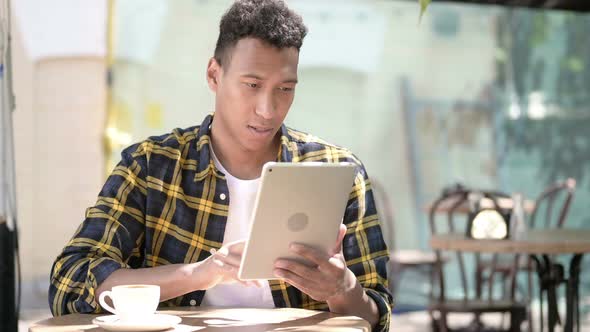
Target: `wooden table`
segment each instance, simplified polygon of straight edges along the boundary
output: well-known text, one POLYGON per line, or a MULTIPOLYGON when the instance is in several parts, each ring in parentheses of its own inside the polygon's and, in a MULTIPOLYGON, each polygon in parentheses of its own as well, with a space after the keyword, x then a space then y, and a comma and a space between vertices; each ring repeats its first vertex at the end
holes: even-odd
POLYGON ((522 240, 478 240, 467 238, 464 233, 455 233, 431 236, 430 244, 433 249, 446 250, 452 250, 488 253, 511 253, 534 254, 582 254, 590 251, 590 230, 566 229, 548 229, 544 230, 531 230, 527 232, 522 240))
POLYGON ((579 296, 578 292, 580 268, 583 254, 590 252, 590 230, 572 229, 547 229, 543 230, 529 230, 521 240, 477 240, 468 238, 463 234, 454 233, 450 234, 435 235, 431 237, 430 244, 433 249, 440 250, 462 251, 486 253, 501 253, 528 254, 536 263, 541 288, 541 292, 547 291, 548 296, 549 330, 553 331, 557 321, 557 305, 555 297, 555 290, 560 283, 566 283, 566 318, 564 331, 574 331, 574 322, 579 328, 579 296), (569 278, 565 278, 563 266, 554 262, 549 255, 568 254, 572 255, 569 266, 569 278))
MULTIPOLYGON (((329 312, 287 308, 267 309, 245 308, 184 307, 179 307, 159 311, 157 312, 180 316, 183 320, 175 329, 166 331, 215 331, 220 332, 229 331, 244 332, 284 330, 289 331, 361 331, 366 332, 371 331, 370 323, 358 317, 334 314, 329 312)), ((35 323, 29 328, 29 332, 53 332, 58 331, 62 332, 79 331, 92 332, 107 331, 90 322, 96 317, 102 315, 80 314, 71 314, 48 319, 35 323)))

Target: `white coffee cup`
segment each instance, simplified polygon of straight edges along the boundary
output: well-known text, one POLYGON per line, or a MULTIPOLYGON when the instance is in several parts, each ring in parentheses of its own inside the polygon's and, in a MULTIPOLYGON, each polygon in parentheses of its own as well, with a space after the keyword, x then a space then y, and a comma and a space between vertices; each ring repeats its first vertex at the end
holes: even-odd
POLYGON ((160 287, 156 285, 121 285, 113 287, 111 291, 106 291, 102 292, 99 298, 99 302, 102 307, 108 311, 118 316, 120 320, 124 322, 145 320, 154 314, 158 306, 160 298, 160 287), (105 300, 107 296, 111 298, 114 308, 107 304, 105 300))

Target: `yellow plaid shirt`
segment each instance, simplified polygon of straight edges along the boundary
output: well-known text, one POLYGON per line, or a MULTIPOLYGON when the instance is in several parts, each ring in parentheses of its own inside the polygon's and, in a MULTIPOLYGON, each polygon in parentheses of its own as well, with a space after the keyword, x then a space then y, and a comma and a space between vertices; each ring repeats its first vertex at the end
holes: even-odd
MULTIPOLYGON (((207 259, 212 248, 218 249, 222 246, 230 199, 220 199, 221 194, 229 195, 225 176, 216 168, 210 155, 210 125, 214 115, 208 115, 200 126, 175 130, 170 134, 149 138, 122 151, 122 159, 107 180, 94 206, 87 209, 85 219, 52 266, 49 294, 49 303, 53 315, 101 312, 94 295, 98 285, 117 269, 151 267, 167 264, 191 263, 207 259)), ((283 126, 278 161, 287 162, 319 161, 324 162, 348 161, 359 165, 344 216, 348 230, 343 241, 343 252, 349 269, 353 271, 369 296, 377 303, 381 316, 378 330, 387 330, 393 302, 387 287, 386 268, 388 253, 382 235, 369 180, 361 162, 349 151, 322 141, 310 135, 283 126)), ((269 281, 275 306, 328 310, 327 303, 316 301, 289 284, 279 281, 269 281)), ((176 306, 188 306, 192 303, 200 304, 205 291, 198 290, 168 301, 163 305, 176 306)))

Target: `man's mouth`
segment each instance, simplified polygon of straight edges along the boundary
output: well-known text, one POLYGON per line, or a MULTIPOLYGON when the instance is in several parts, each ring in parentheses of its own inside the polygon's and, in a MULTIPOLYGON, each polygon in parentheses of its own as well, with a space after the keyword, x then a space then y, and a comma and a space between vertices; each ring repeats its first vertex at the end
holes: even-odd
POLYGON ((272 133, 273 129, 272 127, 252 126, 248 124, 248 128, 253 132, 256 134, 261 135, 267 135, 271 133, 272 133))

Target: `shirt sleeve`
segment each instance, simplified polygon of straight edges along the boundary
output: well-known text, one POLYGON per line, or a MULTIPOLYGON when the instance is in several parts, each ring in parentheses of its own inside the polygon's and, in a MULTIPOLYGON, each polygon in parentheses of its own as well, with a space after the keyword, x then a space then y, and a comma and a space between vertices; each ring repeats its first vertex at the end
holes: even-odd
POLYGON ((136 144, 123 151, 121 161, 115 168, 107 180, 98 197, 96 204, 86 210, 85 219, 55 261, 50 274, 49 303, 52 314, 56 316, 72 313, 98 313, 101 309, 95 297, 96 288, 112 273, 117 269, 134 267, 139 260, 142 250, 145 221, 144 213, 147 190, 145 179, 145 157, 141 152, 141 144, 136 144))
POLYGON ((388 251, 383 238, 369 179, 364 168, 360 163, 349 199, 344 217, 344 222, 347 226, 347 232, 343 240, 343 253, 349 269, 354 273, 367 294, 374 300, 378 307, 380 318, 375 331, 388 331, 393 304, 393 298, 388 288, 387 273, 388 251))

